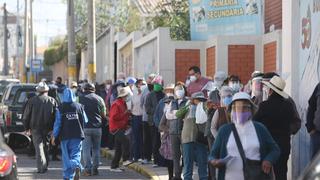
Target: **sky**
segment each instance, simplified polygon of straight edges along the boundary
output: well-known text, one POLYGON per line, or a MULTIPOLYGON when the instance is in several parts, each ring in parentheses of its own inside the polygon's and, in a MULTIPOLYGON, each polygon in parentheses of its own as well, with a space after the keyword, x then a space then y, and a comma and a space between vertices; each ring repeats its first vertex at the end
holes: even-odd
MULTIPOLYGON (((49 41, 54 37, 60 35, 65 35, 67 32, 66 25, 66 21, 67 5, 60 0, 33 0, 33 13, 34 33, 37 37, 37 47, 48 45, 49 41)), ((16 14, 17 12, 17 0, 0 0, 0 7, 2 7, 4 3, 6 3, 8 12, 16 14)), ((19 0, 19 7, 20 15, 24 15, 24 4, 25 0, 19 0)))

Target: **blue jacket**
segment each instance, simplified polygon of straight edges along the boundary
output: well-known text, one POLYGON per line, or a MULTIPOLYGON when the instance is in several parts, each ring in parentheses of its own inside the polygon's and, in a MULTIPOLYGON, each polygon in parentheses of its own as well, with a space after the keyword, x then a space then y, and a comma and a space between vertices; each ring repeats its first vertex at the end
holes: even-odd
POLYGON ((59 135, 61 135, 63 140, 65 139, 78 138, 82 138, 84 137, 83 130, 84 124, 88 122, 88 119, 86 115, 82 105, 78 103, 76 103, 76 98, 73 92, 68 88, 67 87, 64 91, 62 101, 63 102, 60 109, 58 107, 56 110, 54 127, 53 131, 53 135, 56 139, 59 135), (73 129, 78 126, 79 126, 80 123, 80 125, 79 129, 73 129), (70 120, 74 120, 76 119, 79 121, 68 121, 70 120), (67 120, 68 118, 69 116, 69 120, 67 120))
MULTIPOLYGON (((280 150, 278 146, 264 125, 258 122, 253 121, 254 127, 255 127, 258 138, 260 145, 260 156, 262 161, 265 160, 270 162, 274 165, 278 159, 280 155, 280 150)), ((218 134, 213 145, 211 149, 208 160, 210 161, 216 159, 222 159, 226 157, 227 155, 227 145, 229 137, 232 131, 232 124, 228 124, 224 125, 219 129, 218 134)), ((225 167, 219 169, 218 180, 224 180, 225 178, 225 171, 226 171, 225 167)))

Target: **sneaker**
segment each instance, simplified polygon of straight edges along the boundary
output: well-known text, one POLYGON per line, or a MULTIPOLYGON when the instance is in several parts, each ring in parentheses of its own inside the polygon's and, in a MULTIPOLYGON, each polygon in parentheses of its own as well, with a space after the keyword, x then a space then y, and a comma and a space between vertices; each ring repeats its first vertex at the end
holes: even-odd
POLYGON ((123 166, 127 166, 135 162, 128 160, 127 160, 123 162, 123 166))
POLYGON ((75 170, 75 173, 74 180, 79 180, 80 178, 80 169, 78 166, 75 170))
POLYGON ((84 170, 82 174, 82 176, 91 176, 91 172, 90 172, 86 170, 84 170))
POLYGON ((110 171, 113 172, 123 172, 123 170, 119 168, 111 168, 110 171))
POLYGON ((92 172, 93 177, 94 176, 99 175, 99 173, 98 169, 93 169, 92 172))

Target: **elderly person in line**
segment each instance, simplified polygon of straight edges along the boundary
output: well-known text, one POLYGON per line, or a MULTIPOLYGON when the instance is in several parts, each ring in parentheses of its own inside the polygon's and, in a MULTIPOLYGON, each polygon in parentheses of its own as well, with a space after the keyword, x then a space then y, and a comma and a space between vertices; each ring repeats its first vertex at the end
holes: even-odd
POLYGON ((219 128, 226 123, 228 123, 230 122, 227 111, 227 107, 229 106, 232 101, 232 96, 233 92, 231 88, 227 86, 223 86, 220 91, 220 96, 221 98, 220 103, 220 107, 218 108, 217 109, 214 114, 211 121, 211 129, 210 129, 213 136, 215 138, 217 135, 219 128))
POLYGON ((209 162, 213 167, 219 168, 218 179, 221 180, 244 180, 245 178, 244 164, 248 165, 247 161, 254 162, 261 164, 261 169, 259 168, 260 172, 262 170, 261 174, 263 173, 268 176, 272 176, 272 167, 278 159, 280 154, 280 149, 264 125, 258 122, 252 120, 252 116, 255 110, 255 106, 251 100, 251 98, 247 93, 239 92, 234 95, 232 102, 229 107, 231 114, 232 123, 224 125, 220 128, 209 156, 209 162))

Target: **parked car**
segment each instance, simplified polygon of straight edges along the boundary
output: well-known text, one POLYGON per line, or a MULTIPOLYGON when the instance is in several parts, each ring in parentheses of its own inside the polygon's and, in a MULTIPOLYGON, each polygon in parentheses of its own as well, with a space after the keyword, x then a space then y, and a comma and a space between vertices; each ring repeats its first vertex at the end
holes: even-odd
POLYGON ((23 113, 26 102, 31 95, 35 95, 36 93, 36 84, 10 84, 6 89, 6 90, 3 96, 0 106, 0 126, 3 131, 3 133, 12 132, 20 132, 24 131, 24 128, 22 120, 23 113))
MULTIPOLYGON (((1 96, 2 97, 4 93, 7 86, 12 83, 15 84, 21 83, 20 82, 20 80, 16 79, 1 79, 0 82, 0 98, 1 96)), ((1 101, 1 98, 0 99, 1 101)))
POLYGON ((1 128, 0 130, 0 179, 7 180, 16 180, 18 179, 17 174, 17 164, 16 157, 14 153, 9 147, 6 143, 3 134, 2 136, 1 128))

